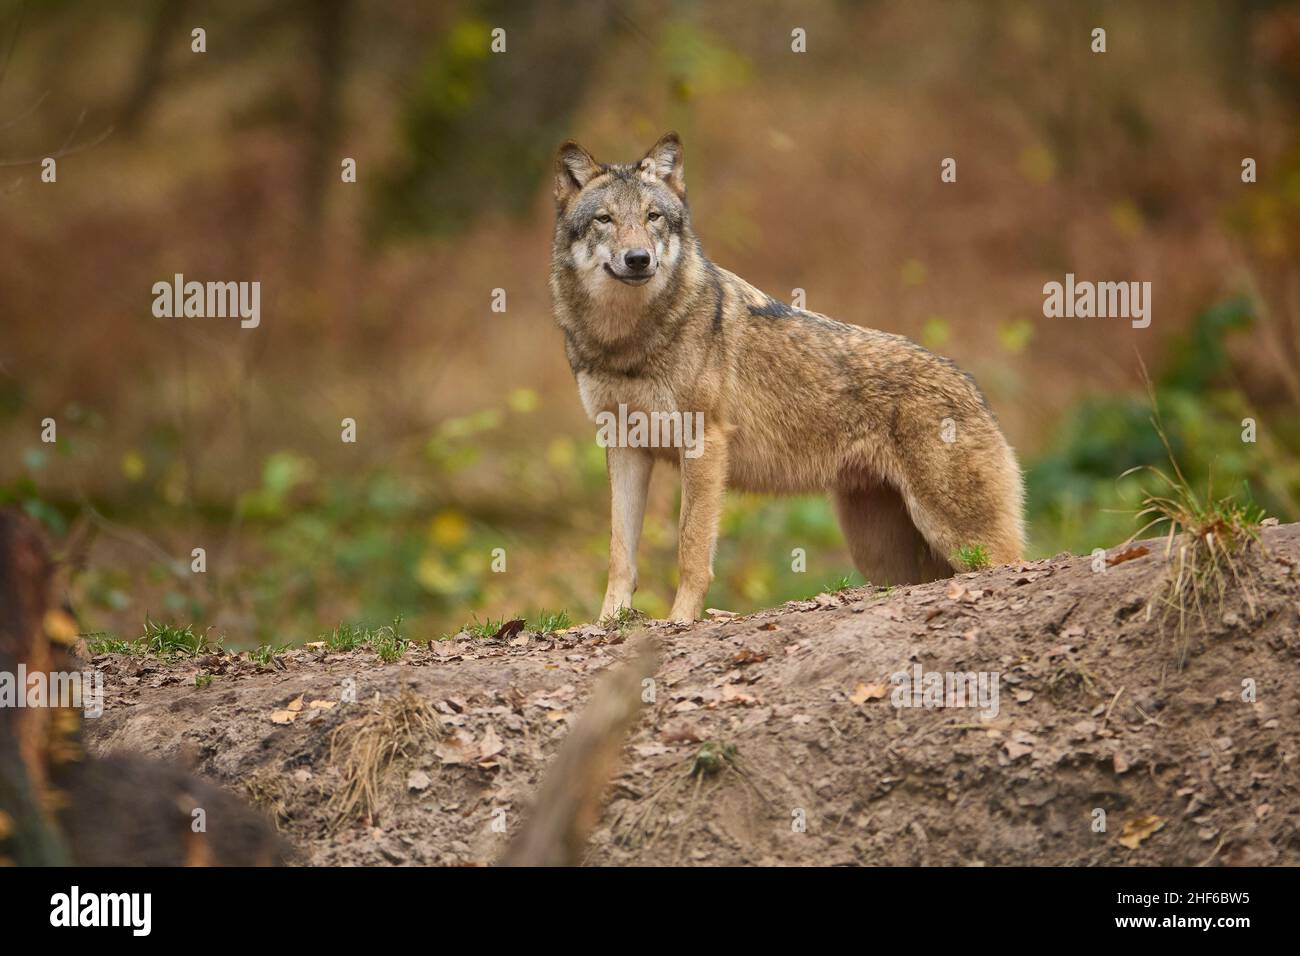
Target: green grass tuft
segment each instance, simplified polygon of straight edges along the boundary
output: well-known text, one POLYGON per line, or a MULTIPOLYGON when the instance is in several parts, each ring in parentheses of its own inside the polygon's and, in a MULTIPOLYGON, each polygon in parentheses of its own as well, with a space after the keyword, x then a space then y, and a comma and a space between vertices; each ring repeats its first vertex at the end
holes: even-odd
POLYGON ((845 575, 825 584, 819 593, 835 594, 849 589, 854 586, 849 576, 845 575))
POLYGON ((378 655, 383 662, 390 663, 400 659, 410 642, 401 632, 402 617, 399 613, 391 624, 374 627, 360 623, 340 622, 331 633, 321 636, 331 650, 348 652, 362 648, 368 648, 378 655))
POLYGON ((987 548, 980 544, 966 544, 958 548, 955 558, 967 571, 978 571, 988 568, 990 564, 987 548))
POLYGON ((1249 616, 1254 617, 1257 600, 1250 574, 1241 557, 1253 545, 1258 545, 1263 509, 1252 504, 1242 504, 1230 496, 1215 498, 1209 476, 1205 496, 1198 496, 1182 472, 1162 423, 1153 388, 1148 378, 1147 387, 1153 412, 1151 423, 1165 448, 1171 470, 1167 472, 1150 464, 1125 471, 1121 478, 1137 473, 1154 476, 1163 487, 1157 492, 1143 491, 1144 496, 1135 517, 1146 522, 1129 538, 1130 542, 1151 529, 1163 530, 1166 537, 1165 558, 1169 566, 1155 596, 1148 602, 1148 618, 1159 607, 1161 625, 1176 617, 1176 630, 1181 643, 1180 666, 1185 660, 1189 642, 1189 615, 1193 610, 1203 629, 1207 626, 1206 611, 1208 605, 1221 617, 1230 586, 1242 592, 1249 616))
POLYGON ((527 626, 528 630, 543 635, 552 633, 571 627, 573 623, 567 611, 562 610, 553 614, 544 611, 540 612, 537 618, 527 626))
POLYGON ((607 616, 599 621, 599 626, 609 630, 623 631, 629 629, 644 619, 644 614, 630 607, 622 607, 615 614, 607 616))
POLYGON ((206 633, 196 633, 193 625, 178 625, 154 621, 146 616, 143 635, 136 642, 142 654, 166 659, 182 656, 196 656, 207 651, 220 649, 221 638, 214 642, 209 640, 206 633))

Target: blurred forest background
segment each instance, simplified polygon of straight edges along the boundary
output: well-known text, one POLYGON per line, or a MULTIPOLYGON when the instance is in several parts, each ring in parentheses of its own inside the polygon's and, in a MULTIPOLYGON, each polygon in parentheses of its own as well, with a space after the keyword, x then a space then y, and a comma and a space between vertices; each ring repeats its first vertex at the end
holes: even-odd
MULTIPOLYGON (((1137 479, 1116 480, 1130 466, 1163 460, 1141 384, 1139 354, 1152 373, 1171 440, 1195 486, 1251 498, 1286 521, 1300 516, 1300 4, 1258 0, 1036 3, 1007 0, 748 0, 732 2, 417 0, 0 1, 0 503, 17 503, 44 522, 76 566, 70 596, 87 630, 135 639, 148 618, 185 624, 237 647, 307 641, 343 622, 402 622, 403 634, 426 640, 478 620, 565 610, 575 622, 591 618, 603 593, 609 516, 603 456, 583 415, 549 310, 550 166, 556 144, 572 135, 604 160, 634 160, 667 128, 682 133, 695 224, 711 257, 782 300, 805 288, 809 309, 910 336, 967 367, 980 382, 1027 470, 1033 556, 1115 545, 1133 532, 1137 479), (152 284, 180 272, 188 279, 262 282, 261 328, 244 331, 234 319, 154 319, 152 284), (1044 319, 1042 285, 1069 272, 1082 279, 1151 281, 1154 321, 1044 319), (58 156, 57 184, 40 181, 43 156, 58 156), (958 159, 957 184, 939 183, 943 157, 958 159), (191 548, 207 548, 207 574, 190 573, 191 548), (1107 53, 1089 51, 1094 26, 1107 28, 1107 53), (1242 157, 1258 161, 1258 183, 1241 182, 1242 157), (790 52, 792 28, 807 30, 807 53, 790 52), (44 417, 57 420, 58 443, 39 440, 44 417), (339 440, 344 417, 357 420, 358 442, 339 440), (356 159, 357 183, 341 182, 342 158, 356 159), (1241 441, 1245 417, 1258 421, 1258 442, 1241 441), (191 52, 192 28, 206 30, 206 53, 191 52), (506 29, 506 53, 490 52, 495 27, 506 29), (491 311, 494 288, 507 290, 507 312, 491 311), (506 573, 490 570, 493 548, 505 549, 506 573)), ((816 593, 853 570, 826 502, 729 495, 710 606, 744 611, 816 593), (807 573, 790 571, 794 547, 807 549, 807 573)), ((640 609, 664 615, 675 583, 676 476, 657 472, 642 550, 640 609)))

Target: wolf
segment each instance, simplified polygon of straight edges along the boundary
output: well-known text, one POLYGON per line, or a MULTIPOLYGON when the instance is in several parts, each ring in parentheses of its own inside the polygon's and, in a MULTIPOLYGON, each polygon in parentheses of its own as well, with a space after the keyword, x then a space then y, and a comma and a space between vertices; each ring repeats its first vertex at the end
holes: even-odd
POLYGON ((686 624, 700 617, 711 580, 723 496, 726 488, 777 494, 830 493, 854 564, 876 586, 933 581, 963 568, 958 550, 979 545, 995 565, 1020 561, 1024 541, 1022 476, 1013 451, 974 380, 950 362, 903 337, 840 322, 782 303, 708 260, 693 230, 684 176, 684 149, 676 133, 667 133, 635 164, 603 164, 573 140, 560 145, 554 168, 555 226, 550 280, 554 312, 585 411, 593 419, 632 412, 703 416, 703 447, 694 453, 631 442, 606 448, 612 517, 608 579, 600 620, 630 606, 637 584, 636 555, 652 468, 659 459, 680 468, 679 581, 670 620, 686 624))

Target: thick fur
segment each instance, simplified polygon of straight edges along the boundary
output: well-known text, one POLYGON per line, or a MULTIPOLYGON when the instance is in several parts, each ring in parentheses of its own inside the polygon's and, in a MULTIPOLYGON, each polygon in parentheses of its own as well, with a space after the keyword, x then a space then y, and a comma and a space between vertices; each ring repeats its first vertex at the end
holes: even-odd
POLYGON ((576 143, 565 143, 557 156, 555 175, 556 222, 551 281, 556 316, 584 406, 592 420, 603 411, 704 413, 704 453, 696 458, 665 448, 608 448, 607 459, 612 491, 612 528, 609 579, 601 617, 630 605, 636 585, 635 557, 652 465, 657 458, 677 463, 682 473, 679 557, 680 583, 670 617, 685 623, 700 616, 710 581, 723 490, 727 487, 771 493, 830 492, 859 572, 876 585, 923 582, 952 574, 961 546, 982 544, 994 564, 1019 561, 1023 548, 1023 484, 1016 459, 974 381, 954 365, 903 337, 843 323, 782 304, 706 258, 692 230, 684 183, 681 142, 670 132, 636 165, 601 165, 576 143), (650 268, 628 270, 627 250, 650 250, 650 268))

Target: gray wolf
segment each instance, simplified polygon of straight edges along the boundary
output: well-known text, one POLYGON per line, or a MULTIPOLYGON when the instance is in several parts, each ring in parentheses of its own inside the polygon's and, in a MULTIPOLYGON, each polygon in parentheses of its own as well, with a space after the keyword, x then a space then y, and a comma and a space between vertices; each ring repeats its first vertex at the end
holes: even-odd
POLYGON ((603 164, 572 140, 560 146, 554 169, 555 229, 550 281, 556 317, 585 410, 591 418, 703 414, 702 449, 686 450, 631 440, 606 445, 613 512, 609 572, 601 620, 630 605, 637 583, 636 554, 652 467, 660 459, 680 468, 679 583, 670 618, 684 624, 700 617, 710 584, 724 488, 786 494, 830 492, 855 566, 876 585, 925 582, 963 568, 956 552, 966 546, 982 546, 993 564, 1019 561, 1023 548, 1023 484, 1016 458, 975 382, 952 363, 900 336, 837 322, 823 315, 789 307, 708 260, 693 230, 685 187, 682 143, 669 132, 635 164, 603 164))

